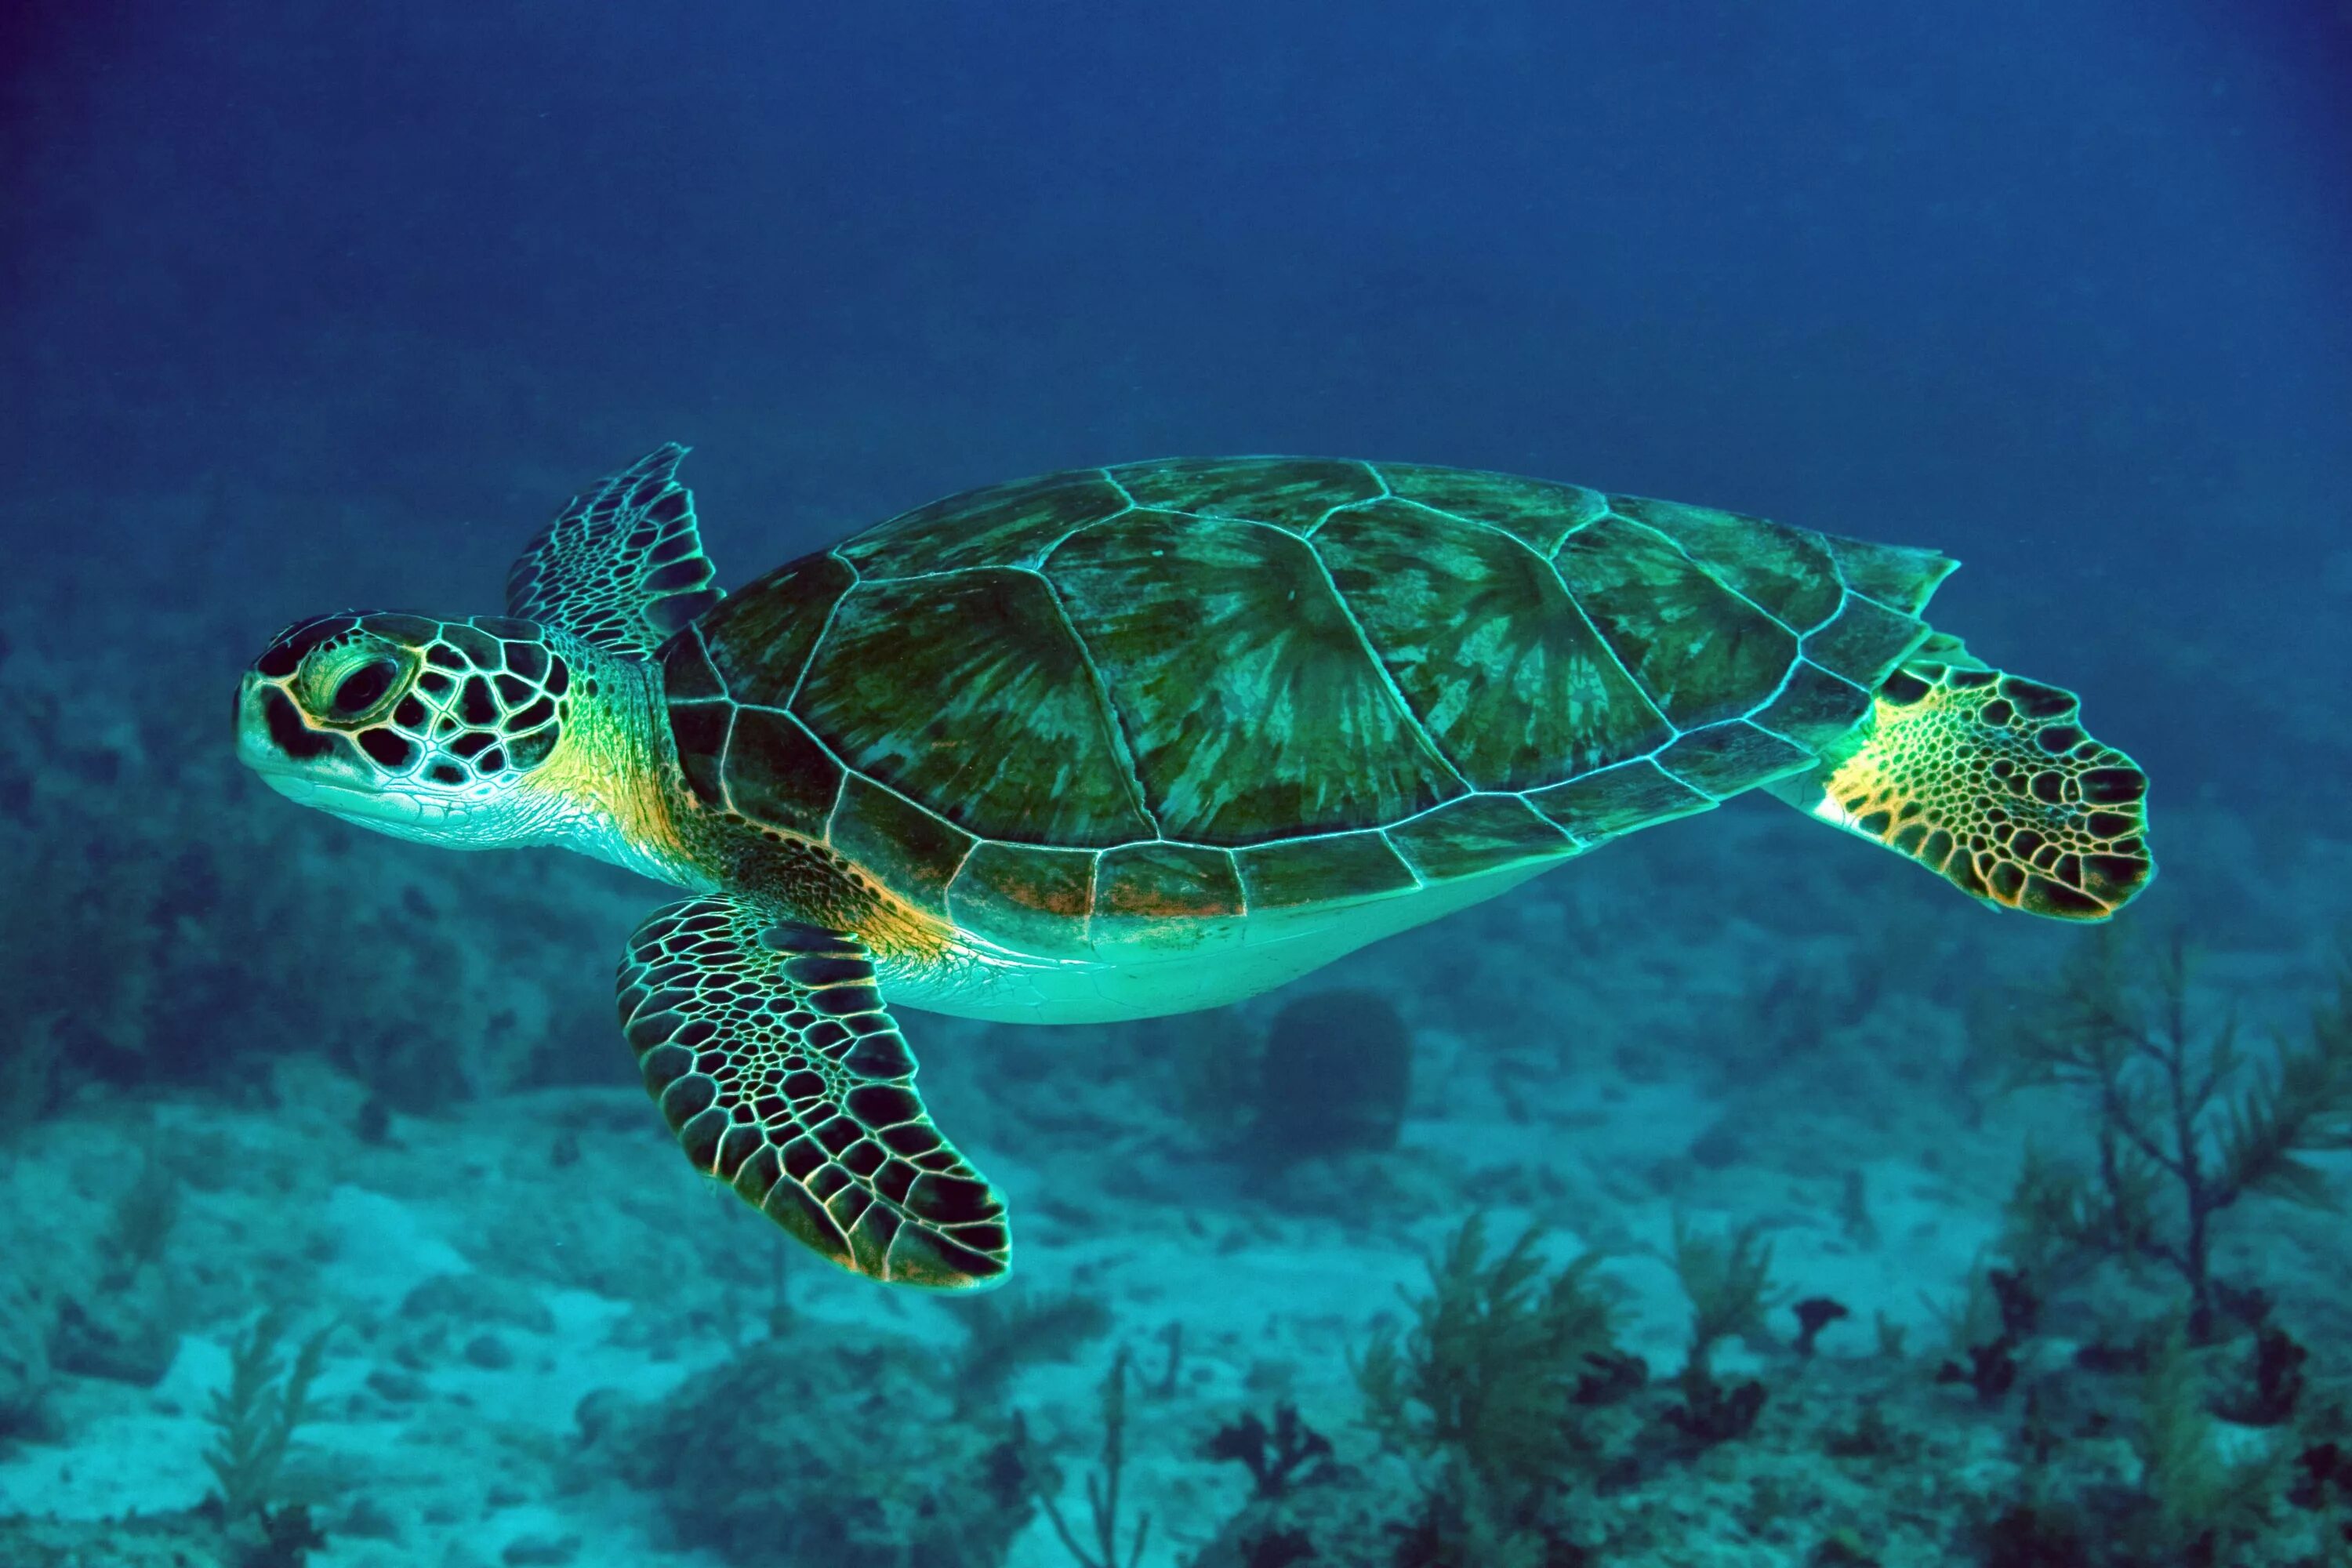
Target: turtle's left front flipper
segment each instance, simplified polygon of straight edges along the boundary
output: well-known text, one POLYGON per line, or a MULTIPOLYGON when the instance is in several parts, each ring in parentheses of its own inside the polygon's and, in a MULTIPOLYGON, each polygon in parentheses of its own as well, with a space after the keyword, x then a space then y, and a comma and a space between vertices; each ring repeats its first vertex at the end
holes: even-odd
POLYGON ((692 1162, 841 1267, 887 1281, 953 1289, 988 1286, 1008 1274, 1011 1254, 1003 1205, 986 1180, 935 1131, 912 1085, 917 1064, 880 998, 868 952, 855 936, 786 921, 748 900, 709 895, 657 910, 634 934, 617 979, 620 1018, 651 1091, 692 1162))
POLYGON ((675 477, 688 448, 671 442, 574 497, 529 544, 510 568, 505 592, 509 614, 568 631, 610 652, 649 658, 666 639, 717 604, 722 595, 699 540, 691 494, 675 477))

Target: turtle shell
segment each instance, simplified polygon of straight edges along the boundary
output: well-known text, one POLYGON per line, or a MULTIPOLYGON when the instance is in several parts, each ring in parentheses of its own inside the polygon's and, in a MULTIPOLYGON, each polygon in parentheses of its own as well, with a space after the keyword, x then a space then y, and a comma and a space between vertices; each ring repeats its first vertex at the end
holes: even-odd
POLYGON ((903 514, 761 578, 661 650, 673 731, 688 784, 703 801, 772 830, 828 843, 908 902, 1002 946, 1044 955, 1093 952, 1141 930, 1378 897, 1550 860, 1810 765, 1869 710, 1872 691, 1927 634, 1917 614, 1952 563, 1928 552, 1847 541, 1740 515, 1498 474, 1335 459, 1173 459, 1067 473, 957 495, 903 514))

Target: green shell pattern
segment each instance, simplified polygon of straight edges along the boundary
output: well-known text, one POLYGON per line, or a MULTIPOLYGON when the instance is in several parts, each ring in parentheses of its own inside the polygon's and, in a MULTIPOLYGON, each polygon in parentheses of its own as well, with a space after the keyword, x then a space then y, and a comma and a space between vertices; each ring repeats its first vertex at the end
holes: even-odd
POLYGON ((1243 458, 1171 460, 1055 475, 943 499, 771 573, 681 633, 661 653, 673 731, 689 785, 706 804, 839 850, 909 903, 1019 952, 1069 956, 1174 924, 1358 900, 1556 859, 1807 766, 1868 713, 1873 690, 1927 635, 1918 613, 1952 563, 1930 552, 1838 539, 1746 516, 1503 475, 1401 464, 1243 458))

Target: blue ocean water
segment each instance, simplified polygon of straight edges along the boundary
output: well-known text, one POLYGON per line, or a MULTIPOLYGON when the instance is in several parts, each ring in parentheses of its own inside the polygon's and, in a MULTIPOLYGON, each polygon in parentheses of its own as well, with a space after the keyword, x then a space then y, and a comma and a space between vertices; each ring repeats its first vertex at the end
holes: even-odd
POLYGON ((1045 1563, 1102 1561, 1087 1479, 1124 1470, 1116 1555, 1151 1563, 2327 1563, 2352 1549, 2352 1317, 2340 1298, 2352 1058, 2341 1009, 2352 640, 2352 12, 2335 0, 1557 6, 451 5, 94 4, 20 6, 3 40, 0 585, 0 1563, 1045 1563), (906 1012, 931 1107, 1020 1216, 1023 1278, 980 1308, 834 1274, 681 1166, 611 1023, 611 965, 657 889, 555 851, 454 857, 298 811, 237 766, 224 718, 246 664, 289 621, 344 605, 495 615, 509 561, 567 497, 666 440, 685 441, 703 541, 728 586, 932 497, 1048 470, 1198 452, 1317 454, 1523 472, 1955 554, 1933 618, 1990 661, 2082 694, 2086 725, 2147 768, 2160 881, 2099 940, 1975 907, 1930 877, 1758 799, 1647 834, 1231 1010, 1150 1022, 1028 1029, 906 1012), (1535 1225, 1538 1287, 1476 1272, 1476 1215, 1490 1262, 1535 1225))

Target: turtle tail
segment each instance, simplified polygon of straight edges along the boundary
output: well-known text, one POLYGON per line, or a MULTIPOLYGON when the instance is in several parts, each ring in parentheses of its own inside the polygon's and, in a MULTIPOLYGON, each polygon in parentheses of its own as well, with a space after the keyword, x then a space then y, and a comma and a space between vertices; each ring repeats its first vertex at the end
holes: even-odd
POLYGON ((1984 667, 1953 641, 1937 637, 1886 679, 1851 749, 1834 752, 1816 770, 1770 788, 1811 815, 1884 845, 1927 866, 1979 901, 2054 918, 2105 921, 2137 894, 2155 875, 2145 821, 2146 774, 2127 755, 2090 737, 2078 722, 2078 699, 2064 690, 1984 667))

